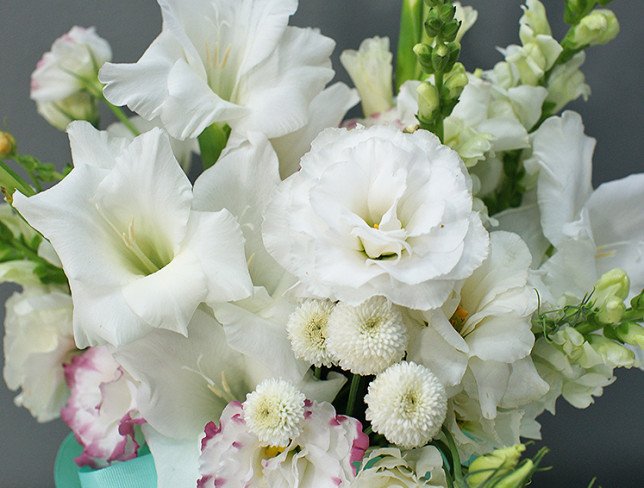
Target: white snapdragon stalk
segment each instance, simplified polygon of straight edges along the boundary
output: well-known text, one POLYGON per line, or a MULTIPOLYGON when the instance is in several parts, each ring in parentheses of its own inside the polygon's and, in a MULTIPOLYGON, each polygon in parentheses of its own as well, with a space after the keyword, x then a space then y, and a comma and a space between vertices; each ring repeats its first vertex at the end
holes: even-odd
POLYGON ((163 30, 136 64, 106 64, 101 71, 100 78, 105 85, 105 97, 116 105, 126 105, 148 120, 159 117, 172 136, 180 139, 195 138, 213 124, 228 125, 238 132, 259 131, 270 137, 281 137, 307 125, 309 104, 333 76, 329 57, 335 43, 312 29, 304 29, 287 26, 288 18, 297 10, 298 0, 201 0, 189 2, 177 0, 159 0, 163 18, 163 30))
POLYGON ((191 185, 172 154, 167 136, 157 128, 131 141, 110 137, 83 122, 75 122, 69 130, 75 168, 65 179, 52 188, 29 198, 16 193, 13 204, 31 224, 48 238, 59 255, 69 281, 74 301, 74 335, 79 347, 107 342, 116 345, 131 341, 159 327, 186 333, 188 323, 199 304, 205 301, 213 303, 244 298, 251 293, 251 285, 243 253, 243 237, 235 219, 228 211, 202 212, 193 210, 191 185))
POLYGON ((15 403, 28 409, 41 423, 57 418, 69 394, 64 377, 63 365, 71 360, 77 350, 74 342, 72 328, 72 301, 69 294, 32 284, 25 292, 16 293, 6 301, 6 310, 4 348, 5 361, 4 370, 4 378, 9 388, 13 390, 21 389, 20 394, 15 398, 15 403))
POLYGON ((70 364, 65 366, 65 375, 72 394, 61 412, 61 417, 74 433, 77 440, 83 447, 83 453, 74 461, 80 466, 90 466, 96 469, 108 466, 114 462, 136 458, 142 437, 137 432, 135 426, 144 422, 137 414, 134 396, 135 386, 131 377, 118 365, 107 346, 98 346, 87 350, 81 355, 75 357, 70 364))
POLYGON ((340 486, 350 486, 355 477, 355 463, 361 461, 369 442, 368 437, 363 433, 360 422, 352 418, 336 414, 334 407, 326 402, 317 403, 306 400, 300 433, 286 446, 265 446, 248 427, 246 407, 237 402, 230 403, 223 412, 218 425, 212 422, 206 425, 200 461, 201 477, 197 486, 208 488, 214 488, 224 484, 233 488, 256 487, 287 488, 296 486, 302 488, 334 488, 340 486))
POLYGON ((586 101, 590 95, 591 90, 589 85, 585 81, 585 77, 580 68, 584 62, 586 57, 585 52, 582 51, 565 63, 556 66, 549 77, 547 86, 548 94, 546 101, 555 104, 550 113, 557 113, 570 102, 582 97, 586 101))
POLYGON ((340 57, 341 62, 349 74, 360 95, 362 103, 363 114, 367 118, 387 111, 393 107, 393 71, 392 60, 393 56, 390 50, 389 38, 376 37, 363 40, 358 51, 352 50, 345 50, 340 57))
POLYGON ((463 284, 459 293, 440 310, 425 313, 426 326, 410 326, 410 347, 408 355, 410 359, 424 364, 435 372, 444 384, 450 386, 451 397, 462 390, 468 395, 476 398, 482 409, 476 415, 494 420, 498 408, 515 408, 528 403, 547 392, 547 386, 539 377, 529 356, 535 341, 531 328, 531 317, 537 306, 537 295, 528 283, 528 273, 531 257, 527 247, 517 235, 505 232, 491 232, 490 254, 487 259, 463 284))
POLYGON ((112 59, 111 47, 106 41, 97 35, 94 28, 75 27, 55 41, 50 52, 44 54, 31 78, 31 98, 36 101, 39 112, 50 124, 63 131, 72 120, 85 120, 94 121, 98 116, 96 99, 85 91, 86 84, 95 80, 101 66, 112 59))
POLYGON ((350 488, 388 488, 394 486, 401 488, 444 488, 448 486, 440 451, 435 446, 426 446, 421 448, 404 451, 396 448, 378 448, 369 450, 362 464, 363 466, 356 478, 351 484, 350 488))
POLYGON ((473 212, 470 181, 458 156, 425 130, 406 135, 391 126, 357 130, 327 129, 314 142, 311 151, 302 159, 302 170, 287 179, 277 187, 266 210, 263 228, 264 243, 273 258, 300 279, 302 294, 339 299, 355 306, 374 295, 386 296, 392 303, 423 309, 439 307, 446 300, 456 281, 468 277, 486 256, 489 239, 477 212, 473 212))

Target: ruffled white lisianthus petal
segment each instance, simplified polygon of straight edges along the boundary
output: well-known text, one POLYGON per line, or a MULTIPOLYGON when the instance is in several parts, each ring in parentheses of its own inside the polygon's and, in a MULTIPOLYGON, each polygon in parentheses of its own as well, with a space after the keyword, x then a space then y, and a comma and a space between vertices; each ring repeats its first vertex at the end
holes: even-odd
POLYGON ((537 191, 541 217, 541 222, 544 234, 553 245, 557 246, 562 239, 565 225, 577 220, 580 211, 592 192, 591 174, 592 156, 595 145, 595 140, 584 135, 584 129, 581 118, 577 113, 567 111, 560 117, 551 117, 533 134, 533 155, 526 165, 539 168, 539 178, 537 191))

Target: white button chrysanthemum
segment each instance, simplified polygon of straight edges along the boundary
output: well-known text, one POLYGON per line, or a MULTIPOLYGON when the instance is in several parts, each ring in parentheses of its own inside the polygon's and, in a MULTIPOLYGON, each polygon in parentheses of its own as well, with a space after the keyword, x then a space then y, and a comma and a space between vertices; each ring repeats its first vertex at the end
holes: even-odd
POLYGON ((287 331, 295 356, 317 367, 323 366, 330 367, 333 363, 333 357, 327 348, 328 320, 334 308, 334 303, 328 300, 311 299, 303 301, 300 305, 291 315, 287 324, 287 331))
POLYGON ((343 369, 348 370, 355 374, 366 375, 378 374, 394 363, 402 359, 405 353, 407 342, 407 332, 400 312, 385 297, 374 297, 355 307, 344 303, 338 304, 329 318, 328 329, 327 348, 343 369))
POLYGON ((284 380, 268 379, 259 384, 253 393, 248 394, 246 400, 243 405, 244 409, 244 418, 250 432, 256 435, 260 442, 265 445, 283 447, 287 446, 292 438, 297 437, 301 431, 301 425, 304 419, 304 409, 305 395, 289 382, 284 380))
POLYGON ((438 434, 445 419, 447 407, 447 395, 443 386, 430 370, 413 362, 402 362, 390 367, 371 382, 365 400, 367 406, 366 417, 371 423, 374 431, 384 435, 389 441, 403 448, 413 448, 423 446, 438 434))

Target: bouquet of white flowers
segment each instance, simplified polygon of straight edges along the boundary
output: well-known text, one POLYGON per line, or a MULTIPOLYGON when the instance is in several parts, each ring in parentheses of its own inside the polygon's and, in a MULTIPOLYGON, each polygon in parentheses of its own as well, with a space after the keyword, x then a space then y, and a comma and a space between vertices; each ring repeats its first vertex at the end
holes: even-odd
POLYGON ((389 39, 374 37, 340 57, 356 88, 335 83, 330 58, 335 43, 316 30, 288 26, 298 0, 160 0, 164 29, 135 64, 113 64, 110 45, 92 29, 75 27, 55 42, 32 75, 31 95, 41 115, 69 135, 73 166, 62 169, 20 152, 10 133, 0 133, 0 184, 7 204, 0 206, 0 279, 23 286, 6 303, 4 376, 17 401, 42 422, 60 416, 73 432, 60 448, 55 471, 56 487, 188 487, 355 488, 391 487, 520 488, 539 471, 545 448, 525 459, 523 439, 540 439, 539 415, 554 410, 558 398, 584 409, 614 380, 614 368, 639 366, 644 343, 644 173, 591 188, 591 168, 595 140, 585 135, 581 116, 563 107, 590 92, 581 69, 588 47, 611 41, 620 27, 606 0, 565 0, 566 37, 555 40, 542 2, 526 0, 520 22, 520 43, 501 50, 504 59, 491 69, 468 72, 459 60, 461 38, 477 19, 477 11, 448 0, 404 0, 395 70, 389 39), (100 130, 99 105, 105 104, 121 122, 100 130), (361 102, 362 118, 346 119, 347 111, 361 102))

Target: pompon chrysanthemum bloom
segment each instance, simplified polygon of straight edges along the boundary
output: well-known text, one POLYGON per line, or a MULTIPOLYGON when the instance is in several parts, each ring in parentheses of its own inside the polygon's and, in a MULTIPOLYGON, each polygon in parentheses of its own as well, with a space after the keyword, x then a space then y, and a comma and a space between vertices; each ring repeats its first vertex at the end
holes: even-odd
POLYGON ((261 443, 267 446, 286 447, 291 440, 299 435, 301 431, 301 424, 304 419, 304 408, 305 396, 294 386, 290 382, 282 380, 268 379, 259 384, 255 390, 247 395, 246 400, 243 405, 244 409, 244 418, 250 432, 256 435, 261 443))
POLYGON ((36 103, 40 114, 51 124, 63 131, 72 120, 86 120, 95 121, 99 115, 96 100, 88 93, 84 91, 85 84, 96 79, 100 67, 112 57, 111 49, 107 41, 98 36, 93 28, 73 27, 70 31, 55 41, 50 51, 43 55, 31 77, 31 97, 36 103))
POLYGON ((71 391, 70 399, 61 412, 61 417, 74 433, 78 442, 83 446, 83 453, 75 461, 79 466, 104 467, 115 461, 124 461, 135 458, 140 444, 136 438, 135 425, 144 421, 136 417, 133 381, 116 362, 107 347, 99 346, 88 350, 83 354, 74 358, 71 364, 65 367, 66 378, 71 391))
POLYGON ((374 297, 355 307, 347 304, 341 303, 336 306, 329 319, 327 344, 330 352, 342 368, 355 374, 366 375, 378 374, 391 365, 403 358, 407 345, 407 331, 401 314, 390 301, 382 297, 374 297))
POLYGON ((327 129, 316 138, 309 153, 302 160, 302 170, 287 179, 276 189, 266 211, 263 232, 266 248, 279 263, 300 279, 303 286, 302 294, 332 298, 356 305, 373 296, 382 295, 397 304, 419 309, 441 307, 457 281, 468 277, 487 255, 488 235, 473 207, 470 178, 459 156, 426 130, 407 135, 392 127, 374 127, 367 129, 327 129))
POLYGON ((382 434, 391 442, 403 448, 413 448, 423 446, 438 434, 445 419, 447 406, 447 395, 443 386, 429 369, 411 362, 402 362, 392 366, 376 377, 369 386, 368 393, 365 397, 365 402, 368 406, 365 417, 371 422, 374 431, 382 434))
POLYGON ((360 422, 350 417, 337 415, 333 406, 328 403, 317 403, 306 400, 301 432, 287 447, 264 446, 248 428, 244 407, 238 402, 232 402, 224 409, 218 425, 212 422, 207 425, 201 444, 200 472, 202 476, 197 485, 201 488, 213 488, 223 486, 234 488, 254 487, 288 488, 296 486, 300 488, 336 488, 340 486, 348 486, 355 477, 354 463, 361 461, 369 443, 368 437, 363 433, 360 422))
POLYGON ((327 346, 328 326, 328 320, 335 306, 333 302, 326 300, 309 299, 302 302, 299 306, 291 315, 287 324, 288 335, 294 352, 297 357, 317 367, 325 366, 330 367, 333 363, 333 356, 329 351, 327 346))

